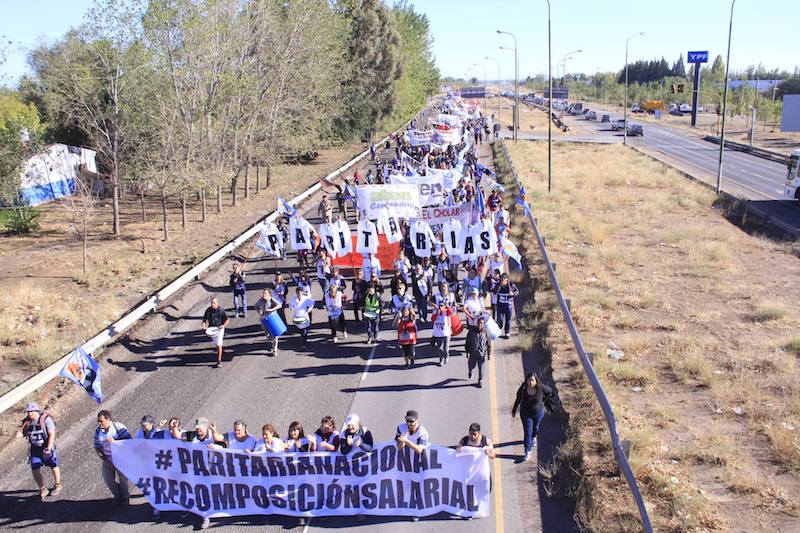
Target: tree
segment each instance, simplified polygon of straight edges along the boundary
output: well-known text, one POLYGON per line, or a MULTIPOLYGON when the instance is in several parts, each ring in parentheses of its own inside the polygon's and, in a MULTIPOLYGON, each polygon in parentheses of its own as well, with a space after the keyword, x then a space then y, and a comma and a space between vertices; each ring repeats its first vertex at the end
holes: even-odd
POLYGON ((439 72, 436 66, 432 51, 433 42, 427 17, 423 14, 416 13, 407 0, 403 0, 393 7, 393 11, 402 40, 401 51, 401 60, 403 72, 396 85, 396 105, 394 115, 400 120, 405 120, 412 117, 426 102, 426 98, 439 91, 439 72))
POLYGON ((670 75, 673 76, 684 78, 686 77, 686 71, 684 63, 682 53, 678 59, 673 65, 671 70, 670 75))
POLYGON ((776 92, 776 97, 782 100, 784 95, 789 94, 800 94, 800 77, 793 77, 785 80, 778 85, 776 92))

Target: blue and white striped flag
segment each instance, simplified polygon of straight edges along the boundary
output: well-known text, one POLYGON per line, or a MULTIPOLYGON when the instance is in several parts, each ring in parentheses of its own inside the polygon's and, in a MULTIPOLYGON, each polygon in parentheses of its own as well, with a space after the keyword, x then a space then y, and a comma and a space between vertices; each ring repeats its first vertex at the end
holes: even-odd
POLYGON ((277 197, 277 211, 284 214, 289 217, 295 216, 296 212, 296 208, 280 197, 277 197))
POLYGON ((101 386, 101 376, 99 366, 82 347, 78 347, 69 356, 59 375, 74 382, 79 385, 99 404, 103 401, 103 394, 101 386))

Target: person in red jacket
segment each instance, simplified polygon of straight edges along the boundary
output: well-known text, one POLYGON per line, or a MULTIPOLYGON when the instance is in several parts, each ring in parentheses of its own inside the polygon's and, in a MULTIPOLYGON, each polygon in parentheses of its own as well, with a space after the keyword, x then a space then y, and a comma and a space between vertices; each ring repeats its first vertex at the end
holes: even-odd
POLYGON ((394 324, 397 328, 398 336, 398 341, 403 351, 405 363, 407 368, 411 368, 414 364, 415 356, 415 347, 417 340, 417 336, 416 317, 410 305, 405 305, 400 312, 394 319, 394 324))

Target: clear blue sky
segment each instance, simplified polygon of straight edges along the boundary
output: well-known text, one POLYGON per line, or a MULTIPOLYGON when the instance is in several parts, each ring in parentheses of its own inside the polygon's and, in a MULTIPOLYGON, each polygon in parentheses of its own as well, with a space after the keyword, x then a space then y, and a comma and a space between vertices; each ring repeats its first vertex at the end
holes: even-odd
MULTIPOLYGON (((670 64, 689 50, 708 50, 712 60, 717 53, 725 57, 730 4, 728 0, 552 0, 553 69, 568 51, 583 49, 567 62, 567 71, 591 74, 597 71, 617 70, 623 66, 626 36, 644 31, 647 35, 630 40, 630 60, 659 58, 663 55, 670 64)), ((546 0, 418 0, 413 2, 416 9, 429 17, 435 40, 434 47, 438 64, 443 76, 482 78, 486 62, 488 78, 496 78, 497 68, 495 61, 484 61, 485 55, 501 59, 501 79, 513 78, 513 53, 498 49, 498 45, 513 47, 512 37, 495 34, 497 28, 514 33, 518 41, 521 77, 547 72, 546 0)), ((734 70, 761 62, 769 69, 776 67, 792 70, 800 63, 800 0, 736 0, 731 57, 734 70)), ((0 35, 13 42, 6 62, 0 69, 3 84, 13 84, 26 70, 25 53, 41 41, 51 42, 82 22, 91 0, 0 0, 0 35)))

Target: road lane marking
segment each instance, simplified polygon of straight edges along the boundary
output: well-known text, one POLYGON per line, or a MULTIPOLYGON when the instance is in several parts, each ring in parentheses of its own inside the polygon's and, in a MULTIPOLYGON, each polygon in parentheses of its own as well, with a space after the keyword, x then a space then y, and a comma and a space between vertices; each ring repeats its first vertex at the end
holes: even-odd
MULTIPOLYGON (((502 477, 501 461, 496 458, 492 460, 494 481, 493 485, 495 504, 495 528, 496 533, 502 533, 504 529, 502 487, 502 477)), ((493 443, 500 443, 497 401, 497 388, 495 367, 495 363, 497 356, 489 360, 490 386, 490 405, 492 416, 492 427, 493 443)))
POLYGON ((369 369, 372 363, 375 352, 376 349, 378 345, 374 344, 370 353, 368 360, 362 373, 361 378, 360 380, 363 381, 366 377, 369 371, 369 369))

